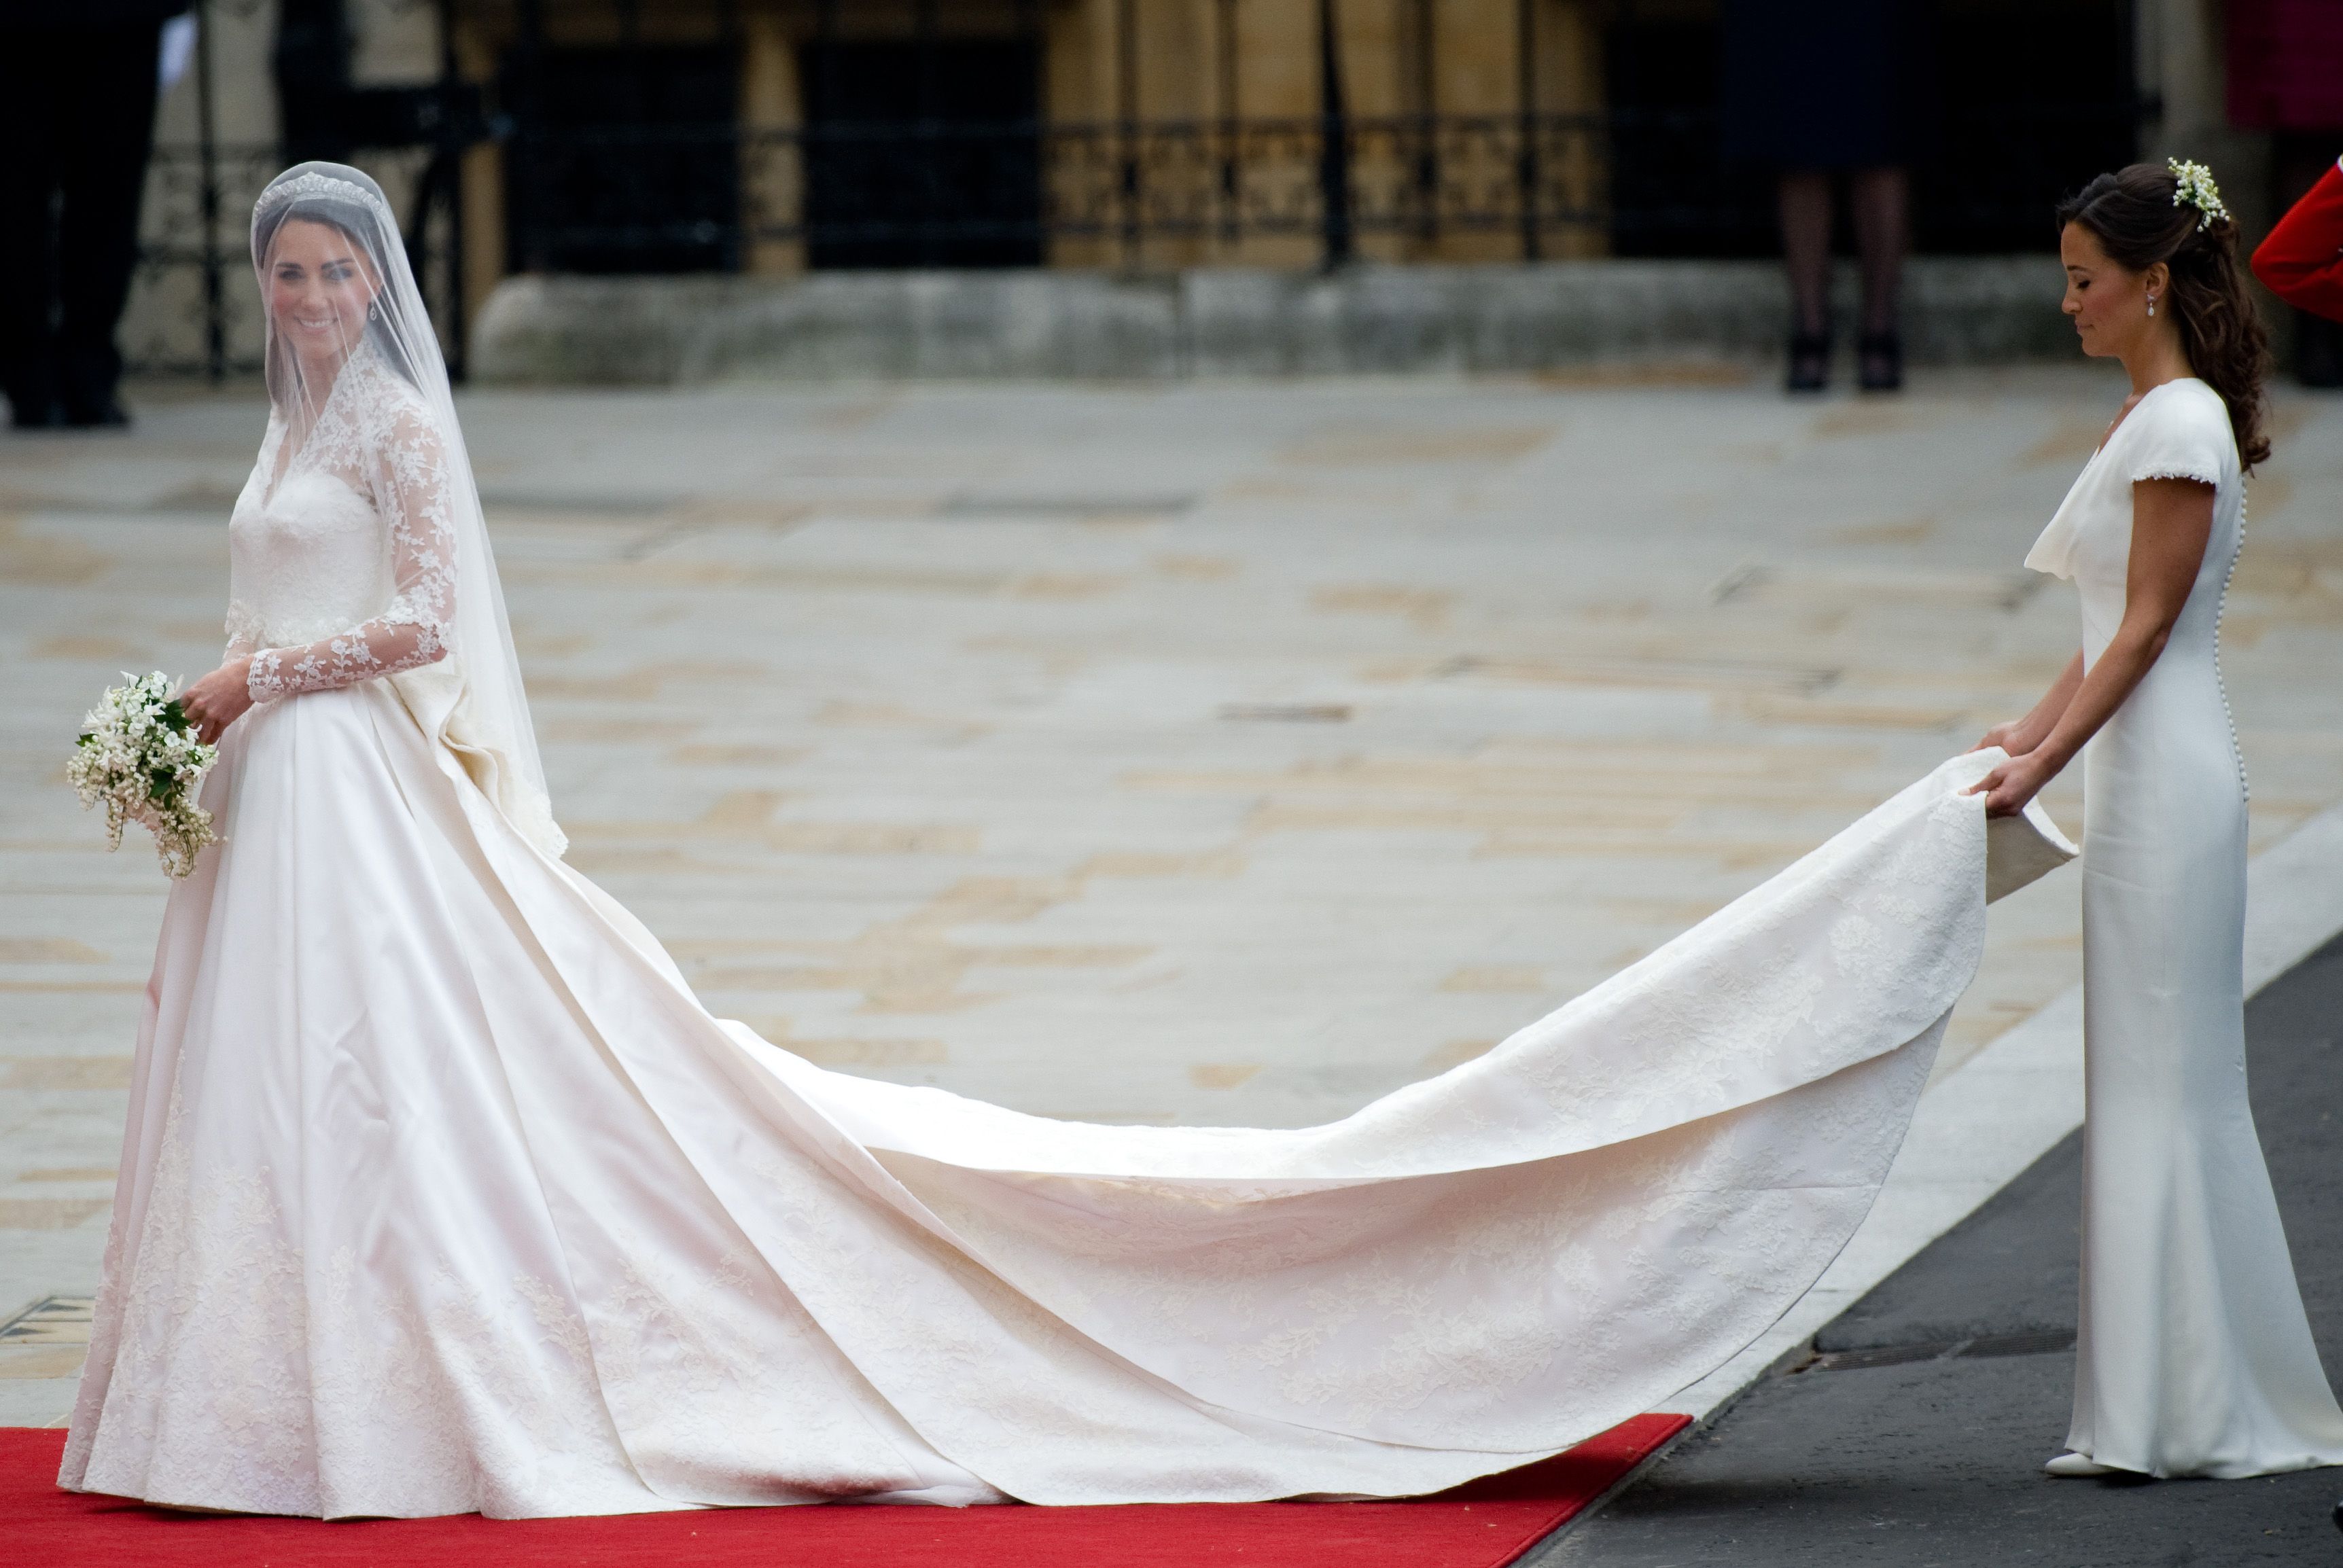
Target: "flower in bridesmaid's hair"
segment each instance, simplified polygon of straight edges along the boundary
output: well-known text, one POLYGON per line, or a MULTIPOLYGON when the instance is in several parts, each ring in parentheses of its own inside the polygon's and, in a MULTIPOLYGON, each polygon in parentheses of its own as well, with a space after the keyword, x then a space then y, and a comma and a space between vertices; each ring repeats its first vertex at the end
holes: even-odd
POLYGON ((2192 206, 2199 214, 2198 231, 2207 230, 2215 221, 2227 221, 2230 216, 2222 201, 2211 171, 2207 165, 2168 157, 2167 166, 2176 179, 2174 206, 2192 206))
POLYGON ((85 809, 102 803, 106 807, 110 849, 118 849, 126 824, 137 822, 152 831, 162 868, 176 879, 191 874, 202 848, 222 841, 212 830, 213 817, 195 801, 202 778, 216 759, 217 748, 199 741, 169 679, 159 671, 145 677, 124 676, 128 685, 107 689, 97 707, 88 712, 65 771, 85 809))

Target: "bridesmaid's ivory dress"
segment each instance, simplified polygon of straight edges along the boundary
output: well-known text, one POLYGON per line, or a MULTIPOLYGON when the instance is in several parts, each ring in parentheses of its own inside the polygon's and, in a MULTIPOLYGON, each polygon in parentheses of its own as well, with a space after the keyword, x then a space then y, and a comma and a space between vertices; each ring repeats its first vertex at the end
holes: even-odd
POLYGON ((2097 659, 2122 621, 2137 481, 2188 478, 2215 486, 2215 520, 2197 579, 2166 647, 2134 691, 2085 749, 2084 915, 2087 1079, 2082 1293, 2071 1449, 2105 1465, 2151 1475, 2236 1478, 2343 1462, 2343 1422, 2313 1342, 2248 1103, 2243 1028, 2243 955, 2247 797, 2217 660, 2217 625, 2242 533, 2244 480, 2225 404, 2207 383, 2187 377, 2153 387, 2107 437, 2026 558, 2027 566, 2074 580, 2080 595, 2086 663, 2097 659))

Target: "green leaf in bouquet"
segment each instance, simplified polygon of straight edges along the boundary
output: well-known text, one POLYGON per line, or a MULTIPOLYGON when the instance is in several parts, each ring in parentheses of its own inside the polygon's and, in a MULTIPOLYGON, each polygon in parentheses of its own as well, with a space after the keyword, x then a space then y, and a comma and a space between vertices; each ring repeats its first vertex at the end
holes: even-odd
POLYGON ((168 726, 176 731, 184 733, 190 729, 190 722, 179 699, 174 697, 161 707, 161 716, 168 726))
POLYGON ((166 802, 177 781, 176 770, 163 769, 149 769, 148 799, 152 803, 160 804, 166 802))

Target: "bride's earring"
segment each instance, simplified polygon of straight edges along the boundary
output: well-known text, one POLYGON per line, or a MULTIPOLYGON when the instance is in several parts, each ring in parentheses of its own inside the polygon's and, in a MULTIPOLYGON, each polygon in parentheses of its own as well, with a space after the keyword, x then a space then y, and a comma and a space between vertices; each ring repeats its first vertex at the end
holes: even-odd
MULTIPOLYGON (((373 321, 379 319, 379 307, 378 301, 369 303, 367 313, 368 320, 373 321)), ((2149 315, 2154 315, 2153 300, 2151 296, 2149 309, 2149 315)))
POLYGON ((2156 315, 2156 297, 2152 294, 2147 296, 2147 315, 2152 319, 2156 315))

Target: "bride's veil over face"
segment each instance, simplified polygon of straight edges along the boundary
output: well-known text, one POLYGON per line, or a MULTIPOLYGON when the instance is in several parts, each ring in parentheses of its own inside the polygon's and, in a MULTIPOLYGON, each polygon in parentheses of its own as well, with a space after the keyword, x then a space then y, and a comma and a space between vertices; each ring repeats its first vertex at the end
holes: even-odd
POLYGON ((444 454, 449 525, 456 537, 456 605, 449 656, 437 664, 391 678, 425 728, 457 749, 469 772, 523 833, 549 853, 560 854, 564 841, 552 819, 508 617, 437 334, 425 310, 392 210, 377 183, 359 169, 310 161, 282 172, 260 195, 253 216, 252 255, 264 305, 266 378, 273 407, 286 428, 280 460, 317 425, 342 372, 394 376, 412 387, 444 454))

